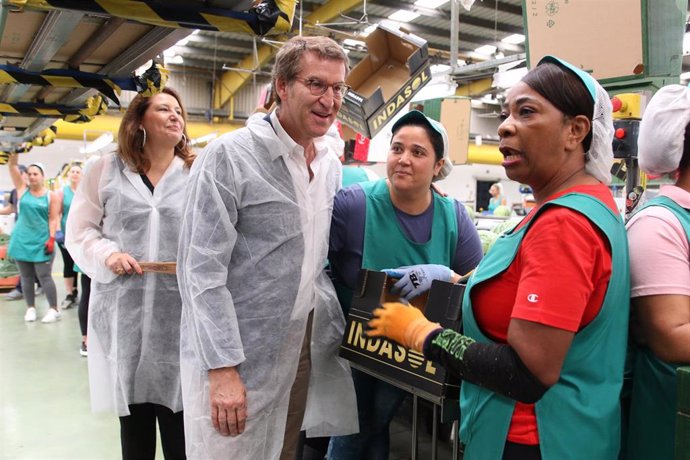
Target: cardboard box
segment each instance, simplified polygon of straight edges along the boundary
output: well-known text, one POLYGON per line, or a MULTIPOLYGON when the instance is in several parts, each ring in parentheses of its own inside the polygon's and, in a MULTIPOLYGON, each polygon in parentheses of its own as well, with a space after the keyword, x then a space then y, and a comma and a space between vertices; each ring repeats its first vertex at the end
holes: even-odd
MULTIPOLYGON (((440 405, 445 400, 457 400, 459 396, 459 380, 448 373, 443 367, 425 359, 421 353, 410 350, 395 342, 380 338, 370 338, 363 335, 367 323, 372 317, 372 311, 385 301, 395 301, 388 292, 391 281, 384 272, 361 270, 359 279, 360 291, 354 294, 339 355, 349 360, 354 367, 440 405)), ((448 283, 435 280, 428 294, 428 299, 422 297, 414 299, 412 304, 423 310, 429 320, 440 323, 443 327, 456 329, 460 326, 462 301, 465 285, 448 283)))
POLYGON ((346 125, 370 138, 379 132, 393 116, 408 105, 414 95, 431 80, 430 62, 426 40, 419 37, 384 25, 380 25, 365 39, 369 54, 353 68, 346 81, 352 87, 344 98, 338 117, 346 125))
POLYGON ((534 67, 544 55, 555 55, 588 72, 608 89, 609 85, 624 82, 630 87, 637 80, 648 78, 661 78, 655 85, 677 82, 682 60, 682 40, 687 8, 687 0, 669 1, 636 0, 574 1, 531 0, 523 3, 523 15, 527 40, 528 68, 534 67))
POLYGON ((471 113, 471 99, 469 98, 451 96, 442 98, 432 99, 416 102, 412 104, 412 108, 421 111, 430 118, 440 122, 445 128, 447 132, 449 140, 450 158, 453 164, 466 164, 468 155, 471 113))

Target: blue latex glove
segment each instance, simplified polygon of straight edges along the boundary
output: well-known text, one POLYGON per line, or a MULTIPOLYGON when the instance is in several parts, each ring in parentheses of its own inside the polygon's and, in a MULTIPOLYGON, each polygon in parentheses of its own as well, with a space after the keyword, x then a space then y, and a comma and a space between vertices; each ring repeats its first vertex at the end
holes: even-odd
POLYGON ((64 232, 61 230, 57 230, 55 236, 55 241, 60 244, 64 244, 65 238, 64 232))
POLYGON ((432 264, 422 264, 420 265, 406 266, 393 269, 387 269, 381 270, 389 276, 393 278, 399 278, 392 288, 391 293, 399 295, 405 299, 409 300, 429 290, 434 279, 449 282, 452 276, 452 272, 447 266, 432 264))

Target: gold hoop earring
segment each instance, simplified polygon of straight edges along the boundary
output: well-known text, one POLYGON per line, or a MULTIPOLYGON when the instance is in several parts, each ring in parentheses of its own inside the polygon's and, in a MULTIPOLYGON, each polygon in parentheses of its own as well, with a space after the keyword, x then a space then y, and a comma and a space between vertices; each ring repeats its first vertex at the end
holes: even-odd
POLYGON ((147 138, 147 134, 145 128, 141 127, 140 128, 140 129, 143 133, 143 138, 141 146, 142 150, 144 149, 146 142, 147 138))
POLYGON ((182 151, 183 150, 186 148, 187 142, 186 134, 182 133, 182 138, 180 142, 182 142, 182 144, 183 145, 179 146, 179 142, 177 148, 182 151))

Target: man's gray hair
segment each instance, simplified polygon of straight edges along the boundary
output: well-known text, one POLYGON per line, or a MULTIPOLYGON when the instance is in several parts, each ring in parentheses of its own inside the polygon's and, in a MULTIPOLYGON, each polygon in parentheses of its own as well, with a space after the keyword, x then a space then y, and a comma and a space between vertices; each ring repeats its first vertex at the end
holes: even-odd
POLYGON ((303 69, 300 68, 301 58, 306 52, 313 52, 321 59, 333 60, 343 62, 345 69, 345 76, 349 71, 349 59, 343 48, 330 38, 321 36, 296 36, 287 41, 281 48, 276 56, 275 63, 272 74, 272 85, 277 105, 280 105, 281 101, 277 91, 276 82, 282 80, 288 83, 294 80, 300 73, 303 69))

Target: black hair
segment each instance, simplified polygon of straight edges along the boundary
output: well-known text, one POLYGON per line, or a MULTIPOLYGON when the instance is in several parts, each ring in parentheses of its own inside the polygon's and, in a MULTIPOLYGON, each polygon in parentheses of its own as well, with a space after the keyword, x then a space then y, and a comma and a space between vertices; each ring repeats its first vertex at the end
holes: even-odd
POLYGON ((414 120, 408 120, 410 121, 405 121, 396 126, 392 133, 393 137, 403 126, 418 126, 424 128, 435 152, 436 162, 444 158, 444 144, 442 135, 428 124, 414 120))
MULTIPOLYGON (((531 70, 522 80, 527 85, 546 99, 560 111, 568 117, 583 115, 589 119, 591 125, 594 109, 594 102, 590 93, 583 82, 573 72, 553 63, 545 63, 531 70)), ((592 140, 592 129, 590 125, 590 130, 583 140, 584 152, 589 152, 592 140)))

